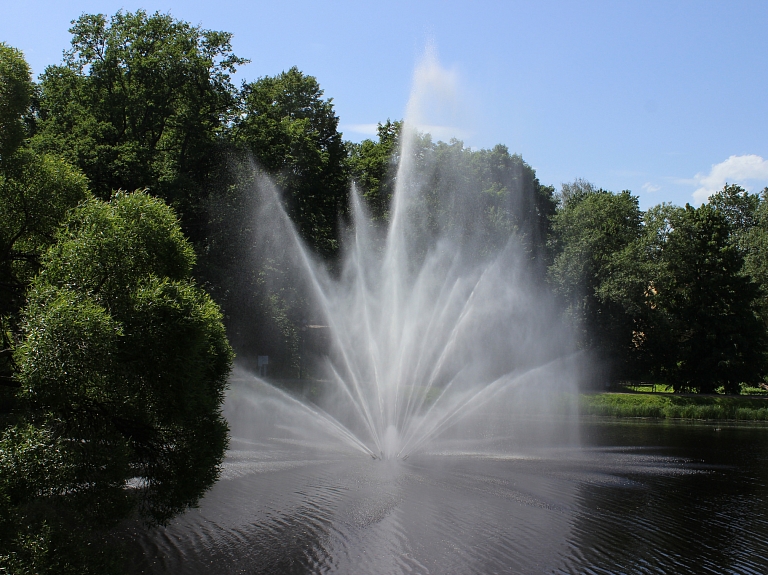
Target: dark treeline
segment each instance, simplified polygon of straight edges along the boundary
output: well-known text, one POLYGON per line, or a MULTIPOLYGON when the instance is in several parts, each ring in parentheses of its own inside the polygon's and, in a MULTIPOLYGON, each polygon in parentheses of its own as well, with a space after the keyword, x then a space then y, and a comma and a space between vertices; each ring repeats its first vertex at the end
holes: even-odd
MULTIPOLYGON (((276 183, 289 216, 309 247, 334 270, 349 217, 350 189, 356 187, 376 227, 387 223, 400 157, 401 122, 381 122, 376 138, 357 143, 343 140, 331 98, 326 98, 316 79, 295 68, 236 86, 230 76, 247 61, 233 54, 228 33, 206 30, 165 15, 141 12, 83 16, 73 22, 71 47, 60 64, 49 66, 35 83, 20 51, 0 43, 0 569, 16 573, 108 573, 122 569, 102 538, 127 517, 159 525, 196 502, 216 478, 226 444, 226 425, 219 411, 231 359, 230 341, 243 363, 268 354, 271 376, 296 379, 301 367, 301 327, 308 319, 306 305, 287 283, 277 288, 265 281, 265 270, 279 268, 278 261, 254 256, 260 224, 255 217, 254 183, 265 173, 276 183)), ((514 236, 526 252, 533 276, 552 291, 577 334, 576 345, 599 360, 606 380, 652 379, 685 391, 737 393, 765 376, 768 309, 768 190, 759 196, 729 185, 699 208, 659 205, 643 213, 631 192, 610 193, 581 180, 556 188, 540 184, 533 169, 503 145, 473 151, 458 141, 440 142, 423 133, 411 148, 433 214, 442 214, 426 226, 453 225, 490 254, 514 236), (462 189, 448 205, 442 189, 462 189), (472 210, 454 201, 470 197, 472 210)))
POLYGON ((698 208, 662 204, 641 212, 637 197, 626 191, 616 194, 594 188, 588 182, 578 181, 563 186, 550 234, 552 260, 547 279, 563 303, 567 315, 579 330, 579 346, 592 352, 608 366, 607 378, 634 380, 645 378, 670 384, 678 391, 740 393, 743 384, 757 385, 764 375, 766 346, 766 233, 768 229, 768 189, 760 196, 748 193, 738 186, 728 185, 698 208))

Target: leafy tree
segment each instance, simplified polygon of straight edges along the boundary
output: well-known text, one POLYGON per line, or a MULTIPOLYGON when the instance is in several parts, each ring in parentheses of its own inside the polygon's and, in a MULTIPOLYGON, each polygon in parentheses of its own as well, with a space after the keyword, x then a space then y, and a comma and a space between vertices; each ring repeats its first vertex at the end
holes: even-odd
POLYGON ((603 360, 607 361, 613 377, 626 377, 637 372, 639 323, 645 312, 645 299, 648 286, 645 274, 643 246, 640 240, 643 233, 642 218, 637 197, 626 191, 617 194, 595 189, 590 183, 577 180, 573 185, 565 186, 557 212, 553 219, 551 247, 555 255, 548 272, 548 279, 555 292, 562 300, 568 315, 579 331, 581 348, 596 352, 603 360))
POLYGON ((546 243, 550 230, 551 220, 555 213, 556 203, 553 188, 540 183, 532 167, 525 162, 520 154, 511 154, 506 146, 499 144, 490 149, 472 150, 470 157, 470 165, 475 176, 481 183, 481 191, 485 205, 485 217, 496 230, 513 231, 526 238, 526 244, 534 259, 545 261, 546 243))
POLYGON ((307 316, 306 301, 298 297, 285 277, 290 267, 282 260, 280 247, 268 253, 263 250, 265 238, 280 219, 276 214, 257 216, 261 209, 259 189, 270 184, 262 179, 265 173, 278 185, 287 213, 306 242, 321 256, 332 262, 339 245, 339 220, 346 214, 348 198, 347 149, 337 129, 338 123, 331 99, 325 99, 316 79, 293 68, 274 77, 265 77, 243 86, 240 115, 232 128, 233 148, 220 180, 228 183, 209 203, 205 242, 199 251, 201 255, 197 273, 206 283, 225 311, 229 336, 242 362, 259 355, 270 355, 270 374, 296 377, 298 364, 298 324, 307 316), (280 281, 269 281, 269 277, 279 277, 280 281))
POLYGON ((730 228, 729 236, 732 243, 745 255, 747 248, 747 237, 757 221, 757 212, 760 202, 760 197, 756 194, 750 194, 738 185, 730 185, 726 184, 723 189, 710 196, 708 204, 724 216, 730 228))
POLYGON ((332 99, 325 99, 316 79, 294 68, 273 77, 264 77, 243 86, 243 112, 234 129, 234 141, 253 154, 261 168, 272 176, 283 193, 288 212, 303 236, 321 255, 330 256, 338 250, 339 220, 346 212, 348 199, 347 149, 338 130, 338 119, 333 108, 332 99))
POLYGON ((402 126, 402 121, 392 121, 388 119, 385 123, 379 123, 377 129, 378 141, 367 139, 358 144, 349 143, 349 152, 350 175, 357 186, 360 194, 365 199, 372 218, 376 221, 386 221, 389 217, 389 209, 394 191, 399 148, 399 137, 402 126))
POLYGON ((26 136, 26 132, 23 117, 28 110, 33 87, 30 77, 29 67, 20 51, 0 41, 0 163, 6 161, 19 147, 26 136))
POLYGON ((668 350, 657 354, 659 374, 674 384, 677 390, 696 390, 709 394, 722 386, 727 393, 739 393, 741 383, 756 381, 764 370, 766 337, 765 327, 757 312, 758 287, 749 276, 742 273, 743 259, 740 251, 731 238, 731 228, 727 214, 711 205, 704 205, 697 209, 688 206, 670 211, 665 243, 662 247, 663 279, 656 284, 652 302, 663 316, 668 329, 666 337, 657 337, 654 346, 668 350))
POLYGON ((101 199, 109 199, 113 190, 146 188, 172 205, 181 216, 186 231, 196 241, 204 232, 204 203, 208 183, 220 163, 223 135, 236 110, 236 91, 229 78, 237 66, 245 61, 232 54, 229 33, 207 30, 159 13, 150 16, 140 9, 134 13, 120 11, 109 19, 103 15, 84 15, 72 22, 72 49, 65 53, 64 65, 48 67, 41 77, 38 130, 32 143, 36 149, 56 153, 80 168, 88 177, 92 191, 101 199))
POLYGON ((227 427, 220 410, 232 356, 216 304, 189 279, 195 256, 172 211, 161 201, 139 192, 132 194, 119 193, 108 203, 92 198, 73 211, 43 259, 41 273, 33 280, 24 312, 22 340, 15 352, 19 387, 15 415, 0 436, 0 534, 0 566, 13 572, 56 573, 102 573, 116 567, 108 551, 94 551, 104 534, 123 519, 137 514, 150 524, 161 523, 195 503, 216 479, 227 442, 227 427))
POLYGON ((557 196, 558 203, 562 208, 566 207, 571 200, 576 201, 580 200, 586 195, 597 192, 599 190, 592 183, 582 178, 577 178, 572 182, 562 183, 561 190, 557 196))
POLYGON ((37 155, 22 143, 27 134, 24 120, 33 89, 27 64, 19 51, 2 44, 0 50, 0 195, 0 386, 19 385, 12 379, 13 365, 11 355, 18 332, 19 312, 24 303, 26 291, 32 279, 40 269, 40 257, 54 241, 55 231, 68 210, 89 196, 85 178, 77 171, 60 159, 50 155, 37 155))
POLYGON ((533 259, 543 256, 550 219, 555 207, 552 188, 541 185, 531 167, 518 155, 510 154, 506 146, 498 145, 491 149, 471 150, 458 140, 432 143, 430 138, 411 150, 418 156, 424 155, 425 159, 417 158, 416 165, 421 174, 415 176, 425 186, 426 212, 425 226, 457 235, 464 241, 479 242, 480 251, 493 252, 505 245, 513 233, 521 240, 533 259))
MULTIPOLYGON (((421 204, 412 208, 423 211, 424 225, 433 230, 461 234, 479 241, 483 249, 495 249, 505 244, 513 232, 524 240, 533 257, 542 257, 555 205, 552 188, 540 184, 533 169, 518 155, 510 153, 506 146, 498 145, 491 149, 471 150, 458 140, 434 142, 429 134, 411 134, 412 141, 403 150, 413 156, 414 179, 423 189, 421 204)), ((379 141, 366 140, 359 144, 350 144, 350 159, 351 173, 375 220, 387 219, 401 158, 400 141, 401 123, 388 121, 378 126, 379 141)))
POLYGON ((742 211, 747 211, 747 216, 743 218, 745 225, 739 229, 738 244, 744 256, 744 272, 749 275, 760 285, 765 297, 768 293, 768 188, 764 188, 760 196, 745 193, 739 193, 737 198, 747 200, 743 203, 748 203, 748 211, 740 209, 737 213, 741 215, 742 211))

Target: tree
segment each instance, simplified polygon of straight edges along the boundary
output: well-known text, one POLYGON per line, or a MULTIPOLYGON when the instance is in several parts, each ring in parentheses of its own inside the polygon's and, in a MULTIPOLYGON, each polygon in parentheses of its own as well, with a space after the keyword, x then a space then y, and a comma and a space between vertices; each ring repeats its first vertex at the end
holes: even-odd
MULTIPOLYGON (((495 250, 506 243, 514 232, 522 240, 533 259, 543 256, 551 218, 555 208, 552 188, 540 184, 533 169, 519 155, 510 153, 507 147, 500 144, 491 149, 472 150, 458 140, 432 142, 431 134, 411 134, 413 141, 404 149, 413 156, 415 173, 411 177, 425 187, 421 207, 425 225, 436 232, 441 229, 475 236, 484 250, 495 250)), ((379 141, 365 140, 360 144, 350 144, 351 174, 375 220, 387 220, 401 158, 400 142, 402 123, 388 121, 378 126, 379 141)))
POLYGON ((535 261, 546 262, 546 243, 550 232, 551 220, 555 213, 556 204, 553 187, 540 184, 533 168, 525 162, 520 154, 511 154, 506 146, 498 144, 491 149, 473 150, 470 155, 471 171, 479 181, 484 202, 485 217, 497 231, 514 231, 525 239, 526 246, 535 261))
POLYGON ((737 197, 748 201, 748 219, 744 218, 748 225, 743 226, 739 234, 739 246, 744 256, 744 272, 751 277, 760 286, 762 314, 766 321, 768 321, 768 188, 765 188, 760 196, 740 192, 737 197))
POLYGON ((28 110, 33 87, 30 77, 30 70, 21 52, 0 41, 0 163, 6 161, 19 147, 26 136, 26 132, 23 117, 28 110))
POLYGON ((643 233, 642 218, 637 197, 626 191, 616 194, 595 188, 587 182, 577 180, 574 184, 565 186, 557 212, 553 219, 551 246, 554 253, 553 263, 548 270, 548 279, 555 292, 561 299, 568 315, 580 333, 579 344, 583 349, 593 351, 607 363, 613 378, 630 377, 639 370, 638 335, 642 330, 640 324, 646 311, 645 300, 648 287, 643 246, 640 242, 643 233))
POLYGON ((765 365, 766 329, 758 314, 758 287, 749 276, 742 273, 743 259, 739 249, 731 239, 731 228, 726 214, 711 205, 703 205, 697 209, 687 205, 669 213, 669 226, 661 256, 664 266, 663 281, 658 282, 652 301, 664 317, 668 328, 667 336, 658 339, 654 345, 668 349, 659 365, 659 374, 675 385, 676 390, 694 390, 710 394, 722 386, 726 393, 739 393, 741 383, 757 381, 761 376, 765 365))
POLYGON ((333 265, 339 247, 340 223, 348 208, 347 150, 338 130, 338 122, 331 99, 325 99, 316 78, 304 74, 295 67, 274 77, 264 77, 243 86, 240 113, 232 128, 232 150, 221 179, 228 185, 209 202, 205 242, 199 251, 201 255, 197 273, 209 286, 226 313, 228 332, 242 362, 260 355, 270 355, 270 374, 295 378, 298 365, 298 323, 307 316, 307 303, 290 287, 291 281, 269 283, 268 277, 285 277, 289 268, 282 259, 285 246, 275 246, 272 252, 264 251, 265 237, 282 220, 274 214, 259 216, 262 198, 259 189, 272 186, 262 178, 266 174, 277 186, 285 209, 304 240, 317 254, 333 265))
POLYGON ((760 202, 760 197, 756 194, 750 194, 738 185, 730 185, 726 184, 723 189, 711 195, 707 204, 723 215, 728 223, 730 230, 729 236, 731 241, 744 256, 747 249, 747 237, 757 221, 757 212, 760 202))
POLYGON ((561 190, 557 196, 557 200, 560 207, 565 208, 572 200, 575 202, 580 200, 585 196, 600 191, 592 183, 582 178, 576 178, 573 182, 569 182, 561 184, 561 190))
POLYGON ((339 220, 347 212, 348 192, 347 150, 338 129, 338 118, 335 114, 332 99, 323 99, 323 93, 316 79, 294 68, 273 77, 264 77, 243 86, 243 112, 234 129, 234 140, 254 156, 259 166, 272 176, 283 193, 287 210, 304 238, 321 254, 327 257, 335 254, 338 248, 339 220))
POLYGON ((385 123, 379 123, 377 127, 378 142, 367 138, 358 144, 349 143, 349 153, 350 175, 357 187, 358 191, 365 200, 368 208, 374 221, 387 221, 389 217, 389 209, 394 190, 398 160, 399 137, 402 126, 402 121, 392 121, 388 119, 385 123))
POLYGON ((120 11, 109 19, 102 15, 84 15, 72 22, 72 49, 65 53, 64 65, 48 67, 41 78, 37 133, 32 141, 35 149, 58 154, 80 168, 88 177, 92 191, 101 199, 109 199, 114 190, 146 188, 172 205, 180 215, 186 231, 196 242, 203 234, 207 187, 219 166, 225 133, 236 112, 236 91, 229 77, 245 61, 232 54, 229 33, 207 30, 159 13, 150 16, 140 9, 134 13, 120 11))
MULTIPOLYGON (((55 232, 68 210, 89 197, 85 177, 61 159, 51 155, 34 153, 23 143, 27 134, 25 118, 33 88, 29 75, 29 69, 21 52, 0 43, 0 122, 0 387, 17 385, 12 376, 13 371, 12 350, 18 335, 19 312, 24 304, 26 291, 32 279, 39 272, 41 256, 54 241, 55 232)), ((4 411, 3 402, 0 398, 0 412, 4 411)))
POLYGON ((88 549, 121 520, 137 514, 150 524, 165 523, 172 516, 193 505, 216 479, 227 442, 227 427, 220 410, 232 356, 216 304, 189 279, 195 256, 172 211, 161 201, 139 192, 117 194, 107 203, 92 198, 73 211, 43 259, 41 272, 31 284, 23 317, 22 341, 15 352, 18 408, 0 436, 0 506, 3 510, 0 526, 0 566, 15 572, 56 573, 104 572, 114 567, 108 551, 94 552, 88 549))

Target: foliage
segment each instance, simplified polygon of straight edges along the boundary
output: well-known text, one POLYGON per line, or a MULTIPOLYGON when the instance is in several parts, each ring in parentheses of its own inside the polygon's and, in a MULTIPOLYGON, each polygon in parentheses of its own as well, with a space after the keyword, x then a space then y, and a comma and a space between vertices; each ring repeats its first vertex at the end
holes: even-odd
POLYGON ((582 178, 576 178, 573 182, 569 182, 561 184, 561 189, 557 196, 559 207, 564 208, 568 206, 569 202, 574 201, 575 203, 587 195, 600 191, 592 183, 582 178))
POLYGON ((358 144, 349 143, 349 155, 350 175, 360 194, 365 199, 373 221, 387 221, 389 217, 389 208, 393 196, 398 162, 399 135, 402 128, 402 121, 392 121, 388 119, 385 123, 378 123, 377 132, 378 141, 367 139, 358 144))
POLYGON ((296 377, 298 363, 298 324, 307 317, 306 302, 299 298, 285 276, 288 271, 280 249, 267 253, 261 247, 275 244, 270 231, 282 221, 278 214, 258 215, 263 206, 260 189, 268 195, 276 182, 289 218, 315 253, 333 265, 339 246, 340 224, 348 208, 347 149, 337 129, 338 122, 331 99, 325 99, 316 79, 293 68, 275 76, 268 76, 244 85, 241 94, 241 114, 231 128, 232 152, 219 180, 226 183, 208 203, 205 241, 199 244, 200 262, 197 271, 225 311, 229 335, 242 360, 259 355, 270 355, 270 374, 296 377), (282 278, 276 282, 267 281, 270 276, 282 278))
POLYGON ((23 339, 15 353, 19 389, 16 416, 0 437, 3 471, 0 477, 0 498, 9 510, 11 536, 0 543, 0 555, 9 567, 17 560, 38 572, 57 572, 62 568, 102 571, 105 558, 86 549, 119 521, 136 513, 149 523, 163 523, 195 502, 216 479, 227 441, 227 427, 220 410, 232 356, 216 304, 189 279, 195 256, 171 210, 161 201, 139 192, 117 195, 108 203, 93 199, 82 204, 70 216, 43 260, 42 272, 33 280, 24 314, 23 339))
POLYGON ((56 229, 68 210, 89 196, 84 177, 60 159, 50 155, 36 155, 24 144, 23 139, 27 135, 25 117, 33 87, 29 77, 29 69, 21 53, 0 43, 0 164, 0 413, 6 410, 3 387, 17 385, 12 378, 14 368, 11 355, 18 332, 19 312, 24 303, 25 293, 34 275, 39 271, 41 254, 53 243, 56 229))
POLYGON ((402 123, 389 121, 378 126, 378 142, 366 139, 360 144, 350 146, 351 174, 374 219, 380 221, 389 219, 389 209, 403 153, 410 155, 414 180, 423 190, 421 203, 412 205, 413 217, 421 218, 426 229, 456 236, 478 244, 481 251, 493 251, 504 245, 515 234, 529 251, 532 260, 544 259, 546 239, 555 205, 552 188, 541 185, 531 167, 518 154, 511 154, 506 146, 498 145, 491 149, 472 150, 458 140, 434 142, 429 134, 409 134, 409 143, 400 150, 402 123))
POLYGON ((259 192, 259 186, 271 187, 271 183, 252 169, 250 163, 235 161, 230 167, 230 176, 235 183, 209 205, 206 244, 196 267, 196 275, 202 279, 224 311, 228 337, 238 354, 239 360, 244 366, 250 360, 256 361, 257 355, 268 355, 270 359, 270 375, 295 377, 298 363, 297 350, 297 327, 300 320, 306 316, 305 307, 293 294, 292 281, 285 277, 291 266, 284 261, 290 250, 277 249, 274 231, 282 226, 282 217, 274 212, 262 214, 264 206, 263 197, 259 192), (273 283, 266 280, 270 277, 279 279, 273 283))
POLYGON ((41 254, 53 243, 56 229, 69 209, 74 207, 89 196, 85 179, 80 173, 58 158, 48 155, 37 155, 23 147, 5 161, 0 172, 0 252, 0 313, 5 317, 15 314, 22 304, 25 290, 34 276, 39 270, 41 254))
POLYGON ((548 272, 548 279, 555 292, 561 299, 572 322, 578 330, 580 347, 593 351, 608 362, 614 377, 623 375, 639 368, 637 349, 638 326, 646 312, 645 300, 648 287, 646 276, 648 270, 643 258, 642 231, 642 214, 639 209, 637 197, 627 191, 617 194, 595 189, 590 184, 577 181, 574 185, 564 186, 560 204, 553 220, 550 246, 555 255, 548 272))
POLYGON ((261 168, 272 176, 282 191, 288 212, 304 238, 323 256, 333 255, 338 248, 339 220, 347 211, 348 191, 346 160, 346 148, 338 130, 338 119, 333 108, 332 99, 323 99, 323 93, 316 79, 294 68, 272 77, 264 77, 243 86, 243 106, 242 113, 234 128, 234 141, 252 153, 261 168))
POLYGON ((229 76, 243 60, 231 53, 230 34, 204 29, 159 13, 150 16, 140 10, 134 13, 120 11, 109 19, 102 15, 84 15, 72 23, 72 49, 65 53, 64 65, 48 67, 41 78, 38 127, 32 143, 36 149, 59 154, 81 169, 88 178, 93 192, 102 199, 108 199, 114 190, 146 188, 172 205, 180 213, 187 232, 196 240, 202 233, 202 204, 205 198, 207 181, 218 166, 223 132, 235 113, 237 98, 229 76))
POLYGON ((672 384, 677 391, 694 390, 710 393, 721 387, 728 393, 739 393, 742 383, 758 381, 765 368, 766 330, 758 312, 759 286, 752 281, 744 255, 756 262, 757 246, 756 223, 760 209, 756 197, 735 186, 727 186, 705 206, 683 208, 662 204, 642 214, 630 193, 610 194, 579 180, 564 191, 553 225, 553 248, 556 254, 548 276, 556 292, 561 296, 574 323, 581 328, 580 344, 610 363, 613 378, 647 375, 672 384))
POLYGON ((763 320, 768 324, 768 188, 765 188, 762 193, 752 215, 750 226, 745 226, 744 230, 739 237, 739 246, 744 256, 744 273, 752 277, 760 289, 759 305, 763 320))
POLYGON ((428 195, 436 199, 429 212, 438 218, 443 214, 443 224, 454 228, 462 235, 479 235, 481 246, 493 250, 504 245, 513 233, 521 240, 533 260, 544 259, 546 240, 555 206, 552 188, 541 185, 533 170, 519 155, 510 153, 507 147, 500 144, 491 149, 473 150, 465 147, 461 141, 453 140, 449 143, 439 142, 432 145, 434 164, 428 180, 428 195), (480 209, 475 206, 479 201, 480 209))
POLYGON ((709 204, 696 209, 687 205, 670 213, 670 229, 662 253, 664 267, 664 281, 657 284, 652 301, 665 318, 667 333, 654 344, 667 351, 657 353, 659 373, 674 384, 676 389, 694 389, 710 393, 722 385, 728 393, 738 393, 741 383, 759 380, 765 364, 766 329, 757 313, 758 286, 749 277, 741 274, 743 259, 737 247, 731 240, 729 223, 724 214, 709 204))
POLYGON ((4 163, 16 150, 21 144, 26 135, 25 125, 23 118, 28 109, 33 89, 33 85, 30 79, 30 70, 21 52, 0 41, 0 164, 4 163))
POLYGON ((744 254, 748 249, 748 236, 756 224, 760 205, 760 196, 756 194, 751 194, 738 185, 726 184, 723 189, 715 193, 709 198, 708 205, 723 215, 728 223, 730 230, 729 236, 732 243, 744 254))

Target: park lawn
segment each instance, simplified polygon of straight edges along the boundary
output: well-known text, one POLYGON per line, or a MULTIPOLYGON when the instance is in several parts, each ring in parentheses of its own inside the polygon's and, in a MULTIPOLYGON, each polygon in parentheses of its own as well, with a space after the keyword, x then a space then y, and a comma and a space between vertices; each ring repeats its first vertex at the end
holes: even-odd
POLYGON ((594 394, 580 394, 580 414, 619 417, 641 417, 671 419, 695 419, 751 421, 768 421, 768 399, 733 396, 701 395, 680 395, 664 393, 598 393, 594 394))

